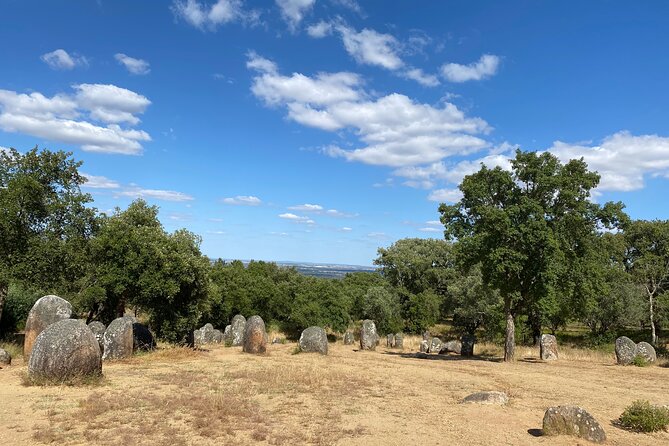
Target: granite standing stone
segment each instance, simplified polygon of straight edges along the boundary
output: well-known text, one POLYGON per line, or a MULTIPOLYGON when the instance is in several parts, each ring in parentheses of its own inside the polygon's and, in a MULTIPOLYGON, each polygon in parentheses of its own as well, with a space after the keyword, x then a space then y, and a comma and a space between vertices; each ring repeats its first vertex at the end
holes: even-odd
POLYGON ((443 344, 441 340, 439 338, 435 337, 430 341, 429 348, 429 353, 439 353, 441 350, 443 344))
POLYGON ((128 317, 120 317, 111 322, 107 328, 103 336, 103 351, 102 360, 108 360, 122 359, 132 356, 134 343, 133 334, 133 319, 128 317))
POLYGON ((316 326, 313 326, 306 329, 302 332, 298 344, 301 352, 316 352, 324 355, 328 355, 328 342, 326 333, 324 329, 316 326))
POLYGON ((352 332, 346 332, 344 335, 343 339, 344 345, 350 345, 354 344, 354 336, 352 332))
POLYGON ((103 337, 106 330, 105 326, 102 322, 98 321, 94 321, 88 324, 89 329, 92 331, 98 341, 101 351, 103 351, 103 337))
POLYGON ((375 350, 377 343, 378 345, 379 337, 377 333, 375 323, 371 320, 364 320, 360 332, 360 346, 361 350, 375 350))
POLYGON ((223 342, 223 334, 220 330, 216 329, 214 329, 212 333, 212 343, 217 344, 219 344, 223 342))
POLYGON ((194 338, 195 346, 198 347, 203 345, 212 343, 213 341, 214 329, 212 324, 208 323, 199 329, 194 330, 193 334, 194 338))
POLYGON ((39 334, 50 325, 56 322, 70 318, 72 313, 72 307, 70 303, 64 299, 54 295, 46 295, 37 300, 30 311, 26 320, 24 345, 23 354, 24 361, 28 363, 34 342, 39 334))
POLYGON ((0 349, 0 365, 11 365, 12 356, 5 350, 1 348, 0 349))
POLYGON ((635 353, 636 352, 635 356, 639 356, 648 362, 651 363, 655 362, 657 358, 655 349, 652 345, 646 342, 641 342, 636 345, 635 353))
POLYGON ((558 349, 557 340, 555 336, 550 334, 542 334, 540 342, 540 356, 542 360, 547 361, 552 361, 558 359, 558 349))
POLYGON ((241 346, 244 341, 245 328, 247 321, 243 315, 235 315, 231 323, 231 346, 241 346))
POLYGON ((72 319, 65 319, 50 325, 36 338, 28 364, 28 376, 34 379, 39 378, 57 381, 65 381, 73 378, 100 375, 102 369, 100 348, 98 342, 93 333, 83 322, 72 319))
POLYGON ((452 353, 461 354, 461 342, 456 340, 451 340, 444 343, 439 353, 441 354, 445 354, 452 353))
POLYGON ((395 348, 399 349, 403 349, 403 334, 401 333, 396 333, 395 336, 395 348))
POLYGON ((615 351, 617 363, 621 365, 627 365, 631 364, 634 359, 636 355, 636 344, 628 337, 623 336, 616 339, 615 344, 615 351))
POLYGON ((476 337, 470 334, 466 334, 461 337, 461 356, 466 357, 472 357, 474 354, 474 346, 476 342, 476 337))
POLYGON ((232 342, 231 327, 231 325, 227 325, 224 330, 223 335, 223 342, 227 344, 232 342))
POLYGON ((254 315, 249 318, 245 323, 245 331, 243 337, 243 351, 247 353, 259 354, 266 352, 267 336, 264 322, 260 316, 254 315))
POLYGON ((420 343, 420 352, 423 353, 427 353, 429 349, 430 344, 429 343, 427 340, 422 340, 420 343))
POLYGON ((422 333, 422 339, 429 342, 431 338, 431 334, 429 330, 428 332, 427 330, 422 333))
POLYGON ((386 338, 387 342, 387 348, 394 348, 395 346, 395 338, 394 334, 388 334, 386 338))
POLYGON ((543 435, 547 436, 564 435, 568 435, 578 437, 596 443, 604 443, 607 439, 604 431, 600 424, 586 411, 582 407, 568 405, 564 406, 551 407, 545 413, 543 420, 543 435))

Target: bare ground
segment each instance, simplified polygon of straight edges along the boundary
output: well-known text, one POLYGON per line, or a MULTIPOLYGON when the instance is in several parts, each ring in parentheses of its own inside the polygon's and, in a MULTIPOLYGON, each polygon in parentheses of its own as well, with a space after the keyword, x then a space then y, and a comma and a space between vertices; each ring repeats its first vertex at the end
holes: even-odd
POLYGON ((485 359, 464 360, 456 356, 431 356, 415 354, 416 341, 409 339, 404 352, 380 348, 375 352, 358 352, 356 346, 330 345, 330 355, 293 354, 295 344, 271 345, 266 356, 247 355, 236 348, 214 347, 204 353, 171 348, 128 360, 104 365, 105 380, 99 385, 79 387, 27 387, 21 384, 26 368, 18 359, 13 366, 0 369, 0 445, 38 444, 165 445, 263 444, 278 445, 312 444, 327 445, 582 445, 584 441, 567 437, 539 437, 543 415, 548 406, 570 403, 581 405, 601 422, 612 445, 669 445, 669 433, 635 434, 612 425, 628 404, 637 399, 647 399, 654 403, 669 404, 669 367, 622 367, 614 365, 613 357, 566 349, 559 362, 545 363, 537 360, 536 350, 520 349, 520 360, 510 365, 497 361, 493 347, 480 346, 485 359), (505 407, 458 404, 468 394, 483 390, 500 390, 509 393, 510 403, 505 407))

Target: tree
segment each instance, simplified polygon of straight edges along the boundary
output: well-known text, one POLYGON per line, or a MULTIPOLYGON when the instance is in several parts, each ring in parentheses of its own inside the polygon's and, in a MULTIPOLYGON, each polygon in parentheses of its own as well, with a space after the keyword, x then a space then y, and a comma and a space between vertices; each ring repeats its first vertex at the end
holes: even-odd
POLYGON ((363 311, 364 317, 375 321, 378 332, 382 334, 395 333, 401 330, 403 325, 401 314, 401 306, 398 296, 384 287, 372 287, 367 292, 364 298, 363 305, 363 311))
POLYGON ((669 221, 648 221, 638 220, 630 223, 625 229, 625 235, 628 245, 627 259, 628 267, 636 283, 642 286, 648 300, 648 318, 651 328, 651 342, 656 346, 658 338, 656 330, 657 302, 658 297, 669 290, 669 221))
POLYGON ((87 265, 86 252, 87 242, 97 228, 96 209, 87 206, 92 200, 90 195, 81 192, 80 187, 86 180, 77 170, 82 164, 71 159, 71 154, 62 151, 54 152, 35 148, 23 154, 13 149, 0 152, 0 321, 10 281, 16 280, 29 282, 31 286, 38 285, 43 288, 61 288, 75 283, 83 274, 87 265))
POLYGON ((621 211, 622 205, 607 204, 604 209, 589 200, 590 192, 599 183, 599 174, 589 171, 584 160, 572 160, 564 165, 551 153, 518 152, 511 162, 512 170, 507 172, 499 167, 490 169, 483 165, 479 171, 464 178, 460 186, 464 198, 454 205, 441 204, 439 210, 447 239, 458 240, 457 256, 467 268, 479 263, 484 283, 499 291, 503 301, 506 326, 504 361, 513 361, 515 346, 515 317, 552 293, 573 259, 578 257, 584 243, 594 232, 599 224, 612 224, 615 211, 621 211))

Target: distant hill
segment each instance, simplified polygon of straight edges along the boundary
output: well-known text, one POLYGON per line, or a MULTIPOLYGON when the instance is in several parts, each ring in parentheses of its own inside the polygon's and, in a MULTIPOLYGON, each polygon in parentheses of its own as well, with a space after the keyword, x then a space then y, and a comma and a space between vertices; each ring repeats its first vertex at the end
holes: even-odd
MULTIPOLYGON (((343 278, 347 273, 364 272, 376 272, 377 268, 370 266, 350 265, 301 262, 279 261, 272 261, 280 266, 287 267, 293 267, 300 273, 307 276, 330 278, 343 278)), ((244 265, 248 264, 249 260, 241 260, 244 265)), ((224 259, 225 262, 231 262, 233 259, 224 259)), ((209 259, 213 262, 215 259, 209 259)))

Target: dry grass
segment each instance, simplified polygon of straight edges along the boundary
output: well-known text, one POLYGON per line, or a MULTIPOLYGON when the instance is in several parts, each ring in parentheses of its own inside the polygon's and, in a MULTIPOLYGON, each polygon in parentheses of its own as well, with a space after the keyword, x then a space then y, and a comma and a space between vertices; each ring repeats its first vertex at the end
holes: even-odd
POLYGON ((19 359, 23 357, 23 348, 21 345, 11 342, 0 342, 0 347, 9 353, 13 361, 19 359))
POLYGON ((58 386, 95 387, 105 385, 107 382, 103 374, 83 374, 65 378, 51 377, 47 377, 39 375, 31 375, 25 371, 20 373, 21 380, 21 384, 28 387, 33 386, 43 387, 48 386, 58 386))

